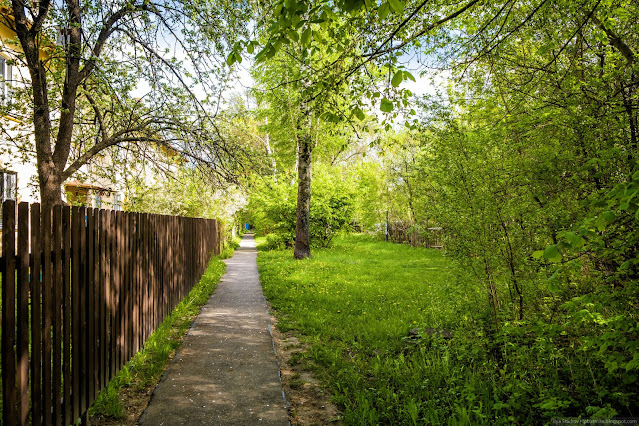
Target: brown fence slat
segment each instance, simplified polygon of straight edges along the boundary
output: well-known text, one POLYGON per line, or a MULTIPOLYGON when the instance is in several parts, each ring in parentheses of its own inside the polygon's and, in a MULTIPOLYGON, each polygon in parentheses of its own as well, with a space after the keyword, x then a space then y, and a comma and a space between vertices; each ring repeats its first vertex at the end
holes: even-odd
POLYGON ((42 398, 41 394, 42 388, 41 374, 42 358, 42 339, 41 330, 42 328, 41 281, 41 211, 39 203, 31 205, 31 249, 32 253, 31 260, 31 285, 30 287, 31 293, 31 383, 32 425, 40 426, 42 417, 42 398))
POLYGON ((121 310, 122 308, 121 284, 122 272, 122 212, 117 212, 115 216, 115 245, 114 252, 116 263, 112 268, 114 276, 114 299, 115 309, 113 321, 114 325, 113 340, 114 338, 114 354, 112 362, 113 375, 120 371, 120 362, 122 350, 121 328, 122 320, 121 310))
POLYGON ((128 228, 127 225, 127 217, 119 212, 119 226, 120 230, 119 235, 119 291, 119 322, 118 343, 119 347, 118 358, 118 370, 122 368, 126 347, 125 341, 126 329, 126 266, 127 262, 126 257, 126 249, 127 249, 125 237, 128 228))
POLYGON ((72 379, 72 419, 78 419, 82 413, 81 410, 81 387, 82 377, 81 348, 83 341, 81 334, 82 329, 81 324, 82 318, 81 314, 83 303, 82 304, 80 282, 82 273, 81 254, 81 242, 82 228, 80 207, 74 206, 71 211, 71 248, 72 252, 71 267, 71 295, 73 308, 71 320, 72 338, 72 365, 71 369, 72 379))
POLYGON ((104 318, 102 312, 102 288, 103 284, 102 279, 102 256, 101 252, 102 240, 102 233, 100 229, 100 221, 101 211, 95 208, 94 213, 94 303, 94 308, 92 312, 94 331, 94 367, 92 371, 94 376, 94 397, 91 402, 96 398, 100 390, 100 381, 101 359, 102 346, 101 335, 101 323, 104 318))
POLYGON ((62 425, 61 404, 62 376, 62 323, 61 319, 62 312, 61 308, 62 300, 62 205, 56 205, 53 209, 53 221, 52 225, 53 237, 53 276, 52 301, 53 305, 51 311, 53 315, 52 322, 52 358, 53 362, 52 375, 53 424, 62 425))
POLYGON ((87 240, 87 296, 86 302, 87 322, 87 338, 85 346, 87 358, 87 372, 86 376, 87 386, 87 406, 89 406, 95 397, 95 377, 94 373, 95 369, 95 354, 96 350, 95 331, 95 322, 94 313, 96 308, 95 304, 95 233, 94 208, 87 208, 87 226, 86 230, 87 240))
MULTIPOLYGON (((147 286, 148 268, 139 267, 140 271, 141 313, 140 336, 139 340, 140 342, 139 346, 141 347, 147 336, 147 322, 146 318, 148 314, 147 286)), ((140 219, 141 243, 141 248, 140 252, 141 256, 141 265, 147 266, 147 259, 148 243, 146 236, 147 214, 141 214, 140 219)))
MULTIPOLYGON (((133 213, 133 225, 131 233, 133 243, 132 254, 133 258, 132 267, 132 301, 139 301, 139 277, 140 271, 139 267, 140 261, 139 239, 140 235, 139 230, 139 221, 140 217, 139 213, 133 213)), ((139 304, 134 302, 132 306, 131 339, 131 355, 138 351, 139 335, 140 324, 139 320, 140 316, 140 308, 139 304)))
POLYGON ((110 244, 109 249, 110 250, 109 255, 110 259, 109 266, 109 281, 110 285, 108 294, 109 312, 109 321, 110 325, 109 336, 109 345, 108 350, 109 354, 108 361, 109 368, 108 373, 108 380, 112 379, 116 373, 115 371, 116 367, 114 363, 116 350, 115 338, 117 337, 115 320, 116 316, 116 286, 115 282, 116 278, 116 269, 117 265, 116 260, 117 255, 116 252, 116 219, 115 212, 111 211, 108 216, 109 233, 110 235, 109 240, 110 244))
POLYGON ((88 307, 87 298, 88 276, 87 243, 87 234, 86 229, 88 217, 86 208, 83 207, 79 209, 79 244, 78 248, 79 258, 79 305, 76 305, 80 314, 78 319, 80 330, 78 337, 79 349, 79 414, 82 415, 88 407, 88 397, 87 378, 88 374, 87 365, 88 340, 87 319, 87 311, 88 307))
POLYGON ((109 320, 107 302, 108 298, 107 294, 108 288, 108 252, 107 229, 107 220, 108 216, 106 211, 101 211, 99 219, 100 239, 100 321, 98 322, 100 334, 99 336, 100 342, 100 346, 99 363, 100 367, 99 374, 98 389, 101 390, 104 388, 107 377, 107 350, 108 346, 107 341, 107 329, 109 324, 109 320))
POLYGON ((71 416, 71 385, 72 381, 71 370, 71 314, 72 310, 71 297, 71 229, 70 206, 64 206, 62 212, 62 250, 63 256, 62 265, 63 269, 62 276, 62 304, 63 318, 62 322, 63 332, 63 375, 62 406, 63 411, 62 416, 63 424, 68 425, 72 423, 71 416))
POLYGON ((41 224, 43 259, 42 272, 42 307, 43 305, 42 346, 43 351, 42 362, 43 386, 42 385, 43 408, 43 422, 46 426, 52 424, 52 378, 51 340, 52 312, 53 304, 52 298, 53 294, 52 265, 51 253, 52 247, 52 224, 51 222, 52 212, 50 207, 43 204, 41 224))
POLYGON ((93 364, 89 374, 93 376, 93 386, 89 403, 90 406, 97 396, 99 387, 99 362, 100 344, 99 337, 100 307, 99 307, 101 287, 100 278, 100 272, 99 239, 100 235, 99 230, 99 210, 94 208, 92 217, 94 241, 93 242, 93 254, 94 258, 93 267, 93 281, 94 279, 92 309, 91 314, 93 330, 93 349, 90 353, 93 360, 93 364))
MULTIPOLYGON (((124 269, 123 292, 124 298, 125 299, 123 317, 124 317, 123 328, 123 354, 122 365, 129 356, 130 340, 131 300, 131 271, 132 257, 131 252, 132 246, 130 238, 125 238, 125 248, 124 252, 125 256, 124 269)), ((131 236, 131 229, 132 215, 124 215, 124 236, 131 236)))
POLYGON ((3 424, 11 424, 17 417, 17 402, 18 398, 16 384, 16 361, 14 347, 16 340, 16 333, 15 310, 16 304, 15 295, 15 253, 15 202, 11 200, 5 202, 2 207, 2 257, 3 261, 1 266, 2 276, 2 329, 1 352, 2 360, 3 424))
POLYGON ((147 265, 145 272, 145 280, 144 278, 146 293, 146 310, 145 331, 144 342, 148 339, 153 329, 153 307, 152 303, 153 285, 153 272, 151 266, 153 255, 153 243, 151 237, 151 225, 152 215, 146 213, 145 218, 146 222, 145 231, 145 242, 147 249, 145 252, 146 255, 145 260, 145 265, 147 265))
POLYGON ((30 408, 29 397, 29 279, 29 207, 27 203, 20 203, 18 207, 18 246, 17 295, 16 306, 17 328, 16 356, 17 360, 17 373, 16 382, 18 397, 17 414, 18 412, 17 424, 23 425, 28 423, 29 412, 30 408))

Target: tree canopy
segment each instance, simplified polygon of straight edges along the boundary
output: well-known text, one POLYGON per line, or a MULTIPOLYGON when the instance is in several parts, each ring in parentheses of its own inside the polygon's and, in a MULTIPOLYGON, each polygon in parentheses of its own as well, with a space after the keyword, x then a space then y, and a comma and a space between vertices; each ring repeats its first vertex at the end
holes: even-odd
POLYGON ((28 70, 28 76, 22 76, 26 85, 14 84, 15 101, 5 106, 6 115, 16 118, 11 127, 24 132, 7 132, 19 150, 36 152, 41 202, 53 204, 61 202, 61 184, 105 149, 117 146, 135 149, 140 146, 165 147, 212 172, 211 176, 218 180, 233 180, 237 165, 248 157, 242 146, 227 141, 215 120, 222 91, 227 84, 228 74, 224 64, 225 52, 238 36, 246 34, 245 21, 248 5, 241 2, 209 2, 145 1, 90 2, 68 1, 11 2, 2 12, 3 24, 15 32, 16 39, 7 41, 4 47, 18 53, 15 62, 28 70), (33 135, 33 139, 24 138, 25 133, 33 135))

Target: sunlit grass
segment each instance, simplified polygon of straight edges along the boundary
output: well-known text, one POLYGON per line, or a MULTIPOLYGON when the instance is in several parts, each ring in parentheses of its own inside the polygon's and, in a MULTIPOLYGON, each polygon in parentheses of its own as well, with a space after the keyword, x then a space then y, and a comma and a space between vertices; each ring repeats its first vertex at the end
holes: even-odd
MULTIPOLYGON (((477 405, 458 398, 457 385, 481 386, 480 379, 470 374, 462 379, 464 367, 453 365, 447 346, 441 339, 419 338, 419 345, 410 334, 411 329, 442 328, 453 330, 471 322, 475 313, 467 311, 469 306, 478 306, 480 295, 466 289, 449 260, 436 250, 377 242, 366 236, 355 236, 337 240, 333 249, 314 250, 312 258, 295 262, 291 251, 261 251, 258 257, 260 276, 266 296, 276 311, 281 329, 295 331, 310 346, 304 358, 331 390, 335 401, 344 409, 344 421, 348 424, 439 424, 449 421, 465 423, 471 419, 470 411, 477 405)), ((472 416, 476 420, 486 413, 472 416)))

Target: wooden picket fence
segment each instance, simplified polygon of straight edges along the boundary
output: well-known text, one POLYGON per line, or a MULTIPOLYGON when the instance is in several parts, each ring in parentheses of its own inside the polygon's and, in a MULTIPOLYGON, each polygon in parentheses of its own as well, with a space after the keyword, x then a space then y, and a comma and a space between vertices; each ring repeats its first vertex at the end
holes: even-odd
POLYGON ((443 230, 439 227, 432 227, 420 226, 413 223, 401 221, 390 221, 388 224, 388 237, 389 241, 396 243, 408 244, 415 247, 443 248, 443 230))
POLYGON ((98 394, 130 358, 142 348, 147 338, 200 279, 212 253, 219 254, 220 247, 217 222, 213 220, 110 211, 79 207, 57 206, 51 209, 37 204, 20 203, 17 207, 14 201, 5 201, 2 206, 2 249, 0 261, 2 285, 1 316, 2 424, 70 425, 83 416, 98 394))

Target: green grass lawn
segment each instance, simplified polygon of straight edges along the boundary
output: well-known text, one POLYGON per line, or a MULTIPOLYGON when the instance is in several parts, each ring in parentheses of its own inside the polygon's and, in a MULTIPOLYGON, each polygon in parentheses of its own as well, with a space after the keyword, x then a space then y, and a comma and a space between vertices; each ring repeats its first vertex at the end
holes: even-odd
POLYGON ((315 249, 312 258, 302 261, 294 261, 291 251, 260 251, 258 258, 260 276, 266 297, 272 305, 279 320, 278 326, 284 330, 294 330, 310 347, 299 362, 305 362, 333 392, 334 400, 343 410, 345 424, 454 424, 495 420, 482 400, 490 400, 491 396, 482 384, 482 375, 473 373, 473 366, 456 364, 446 339, 410 336, 410 329, 443 328, 454 330, 471 325, 476 314, 471 307, 480 305, 479 295, 467 290, 451 264, 439 251, 373 241, 370 237, 359 235, 336 240, 333 249, 315 249))

